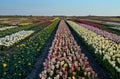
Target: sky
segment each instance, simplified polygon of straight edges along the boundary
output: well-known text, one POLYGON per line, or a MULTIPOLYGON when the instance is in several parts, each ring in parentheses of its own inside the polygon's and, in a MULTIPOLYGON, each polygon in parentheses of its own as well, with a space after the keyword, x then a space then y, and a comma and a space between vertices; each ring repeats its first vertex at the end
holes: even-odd
POLYGON ((120 16, 120 0, 0 0, 0 15, 31 15, 50 16, 57 15, 74 16, 85 16, 89 15, 104 16, 120 16))

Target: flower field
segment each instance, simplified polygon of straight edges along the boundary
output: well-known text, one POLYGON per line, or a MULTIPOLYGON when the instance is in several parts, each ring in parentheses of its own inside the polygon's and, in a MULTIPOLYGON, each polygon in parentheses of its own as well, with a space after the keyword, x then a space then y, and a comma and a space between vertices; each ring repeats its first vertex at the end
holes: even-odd
MULTIPOLYGON (((98 35, 98 34, 92 31, 96 31, 90 28, 89 29, 85 27, 88 27, 82 24, 80 24, 80 25, 76 23, 71 21, 67 21, 74 30, 83 38, 86 43, 86 45, 87 45, 89 49, 93 49, 90 51, 94 52, 95 57, 96 55, 96 60, 97 58, 100 63, 101 61, 101 64, 105 66, 108 71, 111 72, 112 78, 115 79, 119 79, 120 71, 119 72, 120 68, 120 57, 119 59, 120 55, 120 44, 117 43, 113 41, 108 39, 108 38, 101 36, 103 35, 98 35)), ((99 32, 98 30, 97 32, 99 32)))
POLYGON ((17 16, 15 17, 6 17, 0 18, 0 79, 120 79, 120 46, 119 19, 117 18, 99 17, 67 17, 38 16, 29 16, 23 17, 17 16))
POLYGON ((52 30, 53 32, 55 28, 59 21, 58 19, 56 20, 51 24, 44 28, 43 30, 39 31, 37 35, 32 38, 29 38, 26 43, 21 44, 18 46, 18 50, 14 54, 10 55, 9 54, 5 56, 0 59, 0 76, 1 78, 14 79, 25 78, 30 72, 30 71, 34 64, 37 58, 38 56, 39 58, 40 52, 40 51, 44 45, 45 43, 49 38, 52 32, 52 30))
POLYGON ((109 39, 110 39, 118 43, 120 43, 120 36, 119 36, 115 34, 110 33, 100 29, 93 27, 89 25, 83 24, 79 24, 82 26, 92 31, 93 31, 98 34, 108 38, 109 39))
POLYGON ((41 72, 40 77, 42 79, 47 79, 45 78, 52 79, 68 79, 66 78, 71 79, 88 79, 86 78, 91 79, 97 79, 97 74, 94 72, 87 59, 88 59, 81 51, 80 47, 78 46, 71 33, 64 21, 62 20, 59 25, 58 28, 58 29, 53 42, 52 41, 52 46, 50 48, 49 54, 46 60, 43 64, 44 64, 44 70, 41 72))
MULTIPOLYGON (((97 25, 103 26, 100 29, 105 30, 106 31, 114 34, 120 35, 119 29, 120 29, 120 23, 119 20, 84 19, 86 21, 93 23, 96 25, 97 24, 97 25)), ((84 24, 87 24, 87 23, 84 23, 84 24)), ((80 21, 78 21, 79 23, 80 21)), ((118 18, 115 18, 118 19, 118 18)), ((79 19, 78 20, 79 20, 79 19)), ((89 24, 88 24, 89 25, 89 24)), ((92 25, 91 26, 92 26, 92 25)))

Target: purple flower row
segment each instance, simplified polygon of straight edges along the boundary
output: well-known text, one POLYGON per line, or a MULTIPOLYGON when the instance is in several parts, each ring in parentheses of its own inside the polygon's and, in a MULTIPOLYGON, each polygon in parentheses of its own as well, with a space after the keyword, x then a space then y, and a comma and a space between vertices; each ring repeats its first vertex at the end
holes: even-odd
POLYGON ((120 43, 120 36, 116 35, 117 34, 110 33, 106 31, 100 29, 86 24, 82 24, 82 22, 80 25, 92 31, 93 31, 98 34, 108 38, 109 39, 114 41, 118 43, 120 43))

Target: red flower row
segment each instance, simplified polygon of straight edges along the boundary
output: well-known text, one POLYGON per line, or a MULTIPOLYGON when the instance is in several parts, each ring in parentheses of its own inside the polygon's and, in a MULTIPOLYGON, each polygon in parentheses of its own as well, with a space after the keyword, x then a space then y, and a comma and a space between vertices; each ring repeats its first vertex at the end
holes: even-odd
POLYGON ((87 24, 91 26, 98 27, 96 28, 101 28, 101 25, 92 23, 92 22, 87 21, 79 19, 75 18, 77 19, 74 19, 74 21, 81 23, 87 24))
POLYGON ((52 23, 51 21, 47 21, 42 23, 38 26, 46 26, 52 23))

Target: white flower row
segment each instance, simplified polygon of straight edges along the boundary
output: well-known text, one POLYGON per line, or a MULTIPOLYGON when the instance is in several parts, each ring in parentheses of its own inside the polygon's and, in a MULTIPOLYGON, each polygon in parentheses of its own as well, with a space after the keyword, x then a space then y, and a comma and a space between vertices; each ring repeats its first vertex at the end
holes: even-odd
POLYGON ((112 25, 118 25, 116 26, 120 25, 120 23, 114 22, 108 22, 97 20, 85 19, 82 20, 86 20, 92 22, 100 23, 112 25))
POLYGON ((120 23, 112 22, 104 22, 107 24, 118 25, 120 25, 120 23))
POLYGON ((1 45, 6 46, 10 46, 14 44, 15 43, 16 43, 25 38, 35 32, 31 30, 30 31, 26 31, 22 30, 24 31, 20 31, 11 35, 8 36, 8 35, 2 38, 0 38, 0 47, 1 45))
POLYGON ((83 37, 81 38, 84 38, 87 44, 88 43, 90 45, 92 45, 95 49, 95 53, 100 54, 103 58, 103 60, 107 60, 119 73, 120 71, 120 66, 119 68, 120 64, 120 60, 119 62, 120 58, 120 44, 115 43, 115 42, 104 37, 100 35, 98 35, 94 32, 87 29, 81 26, 76 23, 71 21, 67 21, 76 32, 81 36, 83 37))
POLYGON ((120 30, 120 26, 117 26, 113 27, 108 27, 110 28, 118 30, 120 30))
POLYGON ((100 23, 104 23, 104 21, 97 20, 87 19, 82 19, 84 20, 92 22, 100 23))
POLYGON ((0 28, 0 32, 1 31, 13 28, 17 28, 19 26, 11 26, 7 27, 4 27, 0 28))

